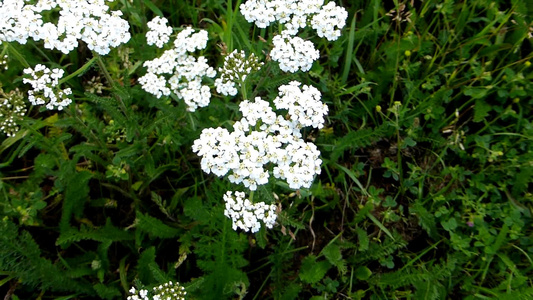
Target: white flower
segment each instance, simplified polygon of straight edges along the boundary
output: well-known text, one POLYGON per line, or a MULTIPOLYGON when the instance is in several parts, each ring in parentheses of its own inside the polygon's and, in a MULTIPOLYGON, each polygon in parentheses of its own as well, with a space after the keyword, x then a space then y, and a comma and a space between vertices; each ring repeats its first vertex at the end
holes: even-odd
POLYGON ((157 16, 147 23, 147 25, 150 29, 146 35, 148 45, 153 45, 155 44, 158 48, 162 48, 164 44, 168 43, 171 33, 172 35, 172 27, 166 25, 168 21, 166 18, 162 18, 157 16))
POLYGON ((268 165, 273 164, 273 173, 275 177, 287 181, 292 189, 297 189, 310 186, 315 176, 320 173, 321 160, 319 158, 320 153, 314 144, 303 142, 300 129, 309 126, 321 128, 324 122, 324 116, 327 112, 327 107, 320 100, 320 92, 313 87, 304 85, 301 89, 300 83, 295 81, 279 88, 279 96, 274 101, 277 108, 288 110, 291 119, 287 120, 280 115, 276 114, 268 102, 256 97, 253 101, 245 100, 240 103, 239 108, 242 114, 242 119, 234 124, 232 133, 224 128, 205 128, 192 146, 192 150, 201 156, 201 167, 204 172, 222 177, 227 175, 231 183, 242 184, 252 192, 260 186, 268 183, 270 176, 268 165))
POLYGON ((211 97, 211 93, 208 86, 202 84, 202 77, 208 77, 213 78, 216 74, 215 70, 207 64, 207 59, 202 56, 196 58, 188 53, 193 52, 198 49, 202 49, 206 47, 207 39, 207 31, 201 30, 195 33, 193 28, 188 27, 179 33, 174 43, 174 48, 165 51, 160 57, 144 62, 143 66, 147 67, 147 73, 143 76, 139 78, 139 82, 144 90, 159 98, 162 96, 168 96, 172 92, 179 98, 184 100, 189 111, 194 111, 199 107, 204 107, 208 105, 211 97), (167 80, 167 76, 171 76, 167 80))
POLYGON ((51 70, 43 65, 41 64, 37 64, 34 69, 28 68, 24 69, 24 73, 31 76, 31 78, 24 78, 22 83, 27 83, 32 86, 32 90, 28 91, 28 100, 34 105, 45 105, 50 110, 56 109, 61 110, 73 101, 67 97, 72 94, 71 88, 67 88, 62 90, 58 88, 59 80, 64 75, 64 70, 56 69, 51 70))
POLYGON ((295 37, 290 35, 283 31, 282 34, 274 37, 273 40, 274 47, 270 54, 271 59, 280 63, 280 69, 286 72, 296 72, 299 70, 306 72, 312 67, 313 62, 319 58, 319 52, 315 49, 314 44, 299 37, 295 37))
POLYGON ((327 5, 323 6, 319 13, 313 16, 311 23, 312 28, 316 30, 319 37, 325 37, 331 41, 338 39, 340 36, 340 29, 345 26, 348 15, 347 11, 343 8, 338 6, 333 2, 329 2, 327 5))
POLYGON ((344 8, 338 6, 332 1, 325 5, 323 0, 249 0, 239 6, 240 10, 247 21, 253 23, 260 28, 264 28, 276 21, 285 25, 282 33, 273 39, 274 48, 270 54, 272 58, 280 63, 280 69, 286 72, 307 71, 311 68, 312 64, 320 56, 312 43, 304 40, 296 36, 300 29, 306 28, 309 25, 316 30, 319 37, 325 37, 329 40, 336 40, 340 35, 340 31, 345 25, 348 14, 344 8))
POLYGON ((68 1, 64 0, 55 1, 51 0, 43 1, 38 1, 36 5, 26 4, 21 0, 7 0, 0 3, 0 41, 16 41, 22 44, 26 43, 29 38, 36 41, 43 40, 45 48, 58 50, 66 54, 76 48, 80 39, 87 43, 88 48, 102 55, 109 53, 110 49, 128 41, 130 37, 128 22, 120 18, 121 11, 109 11, 109 7, 103 1, 91 0, 68 1), (59 9, 59 15, 57 20, 43 21, 43 12, 59 9))
POLYGON ((131 295, 126 298, 129 300, 184 300, 187 294, 184 287, 177 282, 168 281, 169 282, 153 287, 150 291, 143 289, 138 291, 133 287, 128 291, 131 295))
POLYGON ((264 223, 267 228, 272 228, 275 224, 277 216, 275 212, 276 208, 275 204, 268 205, 264 202, 252 203, 247 199, 245 199, 245 194, 242 192, 235 192, 234 196, 232 191, 229 191, 224 195, 225 207, 224 215, 232 220, 232 227, 234 230, 241 229, 247 232, 250 231, 254 233, 259 231, 261 227, 261 222, 264 223))
POLYGON ((323 128, 324 117, 328 112, 328 108, 325 104, 321 102, 321 93, 315 87, 304 85, 300 90, 300 82, 294 81, 288 85, 284 85, 279 88, 279 96, 273 101, 277 109, 286 109, 291 117, 291 119, 298 122, 303 127, 311 126, 315 128, 323 128))

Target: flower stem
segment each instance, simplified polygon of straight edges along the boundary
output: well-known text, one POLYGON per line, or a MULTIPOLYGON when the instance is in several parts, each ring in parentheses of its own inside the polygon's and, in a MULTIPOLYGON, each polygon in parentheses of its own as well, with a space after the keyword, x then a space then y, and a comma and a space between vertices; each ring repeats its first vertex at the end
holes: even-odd
POLYGON ((90 67, 91 67, 94 62, 96 61, 97 57, 94 57, 91 59, 76 71, 63 78, 58 82, 59 84, 60 85, 66 82, 72 78, 79 75, 84 72, 90 67))
MULTIPOLYGON (((109 73, 102 60, 100 55, 93 53, 93 54, 96 58, 97 63, 104 76, 108 82, 112 89, 113 87, 114 89, 114 82, 109 73)), ((121 109, 123 112, 126 118, 128 119, 128 115, 126 107, 121 97, 115 93, 113 93, 116 99, 120 105, 121 109)))
POLYGON ((253 202, 254 191, 250 191, 250 192, 249 200, 252 204, 253 202))

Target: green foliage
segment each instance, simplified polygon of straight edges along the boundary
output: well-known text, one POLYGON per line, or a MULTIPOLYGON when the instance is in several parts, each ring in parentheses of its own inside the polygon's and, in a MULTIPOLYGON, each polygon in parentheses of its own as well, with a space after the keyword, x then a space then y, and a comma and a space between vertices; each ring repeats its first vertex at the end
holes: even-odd
POLYGON ((141 212, 137 212, 136 215, 137 219, 136 220, 136 227, 142 231, 149 233, 152 237, 167 238, 171 238, 175 237, 179 234, 179 230, 175 228, 169 226, 165 224, 160 220, 151 216, 142 214, 141 212))
POLYGON ((331 264, 327 261, 321 261, 317 262, 315 256, 312 255, 307 257, 302 260, 302 265, 299 274, 301 280, 307 283, 316 283, 322 279, 331 266, 331 264))
POLYGON ((68 277, 62 268, 54 264, 49 260, 41 256, 41 251, 39 246, 27 231, 23 231, 19 232, 18 228, 12 223, 4 220, 0 225, 0 236, 2 248, 0 246, 0 270, 17 279, 28 286, 42 290, 51 290, 69 292, 85 293, 90 295, 94 294, 88 282, 80 282, 68 277))

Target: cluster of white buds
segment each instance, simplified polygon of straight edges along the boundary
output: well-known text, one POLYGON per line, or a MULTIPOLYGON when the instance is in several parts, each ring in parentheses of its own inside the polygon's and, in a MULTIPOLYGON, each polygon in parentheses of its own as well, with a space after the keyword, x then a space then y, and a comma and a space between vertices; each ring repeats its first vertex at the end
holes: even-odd
POLYGON ((9 137, 13 136, 20 129, 17 123, 26 113, 26 108, 23 95, 18 89, 10 91, 9 93, 5 93, 0 87, 0 132, 4 133, 9 137))
POLYGON ((273 40, 274 48, 271 53, 272 60, 280 62, 280 67, 284 72, 308 71, 311 67, 313 62, 318 59, 319 55, 313 44, 296 37, 299 31, 309 25, 316 30, 319 37, 324 37, 331 41, 336 40, 340 35, 340 30, 345 26, 348 15, 347 11, 343 8, 338 6, 332 1, 324 5, 324 0, 249 0, 239 6, 242 14, 248 22, 255 23, 257 27, 264 28, 277 21, 281 24, 284 24, 284 28, 280 35, 273 40))
POLYGON ((233 196, 233 191, 229 191, 224 195, 225 207, 224 215, 232 220, 233 224, 232 225, 233 230, 237 230, 239 228, 247 232, 250 231, 254 233, 260 230, 261 226, 260 222, 264 223, 266 227, 270 229, 274 226, 277 216, 275 212, 277 207, 273 204, 269 205, 263 202, 251 203, 249 199, 245 199, 245 193, 241 192, 235 192, 233 196))
POLYGON ((303 91, 297 92, 293 89, 299 89, 300 83, 294 81, 288 86, 281 86, 279 90, 281 98, 276 101, 295 115, 298 109, 301 116, 287 120, 274 112, 269 103, 258 97, 253 101, 244 100, 240 104, 240 108, 243 118, 235 123, 231 132, 224 128, 207 128, 203 130, 199 138, 194 143, 192 148, 201 158, 201 167, 204 172, 214 174, 221 177, 229 173, 228 180, 233 183, 242 184, 252 191, 256 190, 258 185, 267 184, 270 174, 265 168, 266 164, 274 164, 273 176, 286 181, 292 189, 310 188, 315 175, 320 173, 321 160, 319 159, 320 153, 314 144, 303 141, 300 130, 309 123, 316 128, 321 127, 324 120, 322 115, 317 115, 327 113, 327 107, 316 108, 316 101, 320 96, 318 90, 305 86, 303 91), (290 103, 285 99, 295 94, 299 99, 290 103), (311 113, 311 118, 305 116, 311 113))
POLYGON ((168 23, 168 19, 157 16, 147 23, 150 30, 146 33, 147 45, 156 45, 156 47, 161 48, 168 42, 172 33, 172 27, 165 25, 168 23))
POLYGON ((33 89, 28 91, 28 100, 34 105, 45 105, 47 109, 51 110, 56 109, 61 110, 73 101, 67 96, 73 92, 68 88, 62 90, 58 87, 59 83, 59 79, 63 77, 64 71, 56 68, 51 70, 42 64, 37 64, 34 69, 28 68, 24 69, 24 74, 30 75, 32 78, 24 78, 22 83, 27 83, 31 85, 33 89))
POLYGON ((166 283, 155 287, 150 291, 144 289, 136 290, 133 286, 129 291, 131 295, 127 297, 127 300, 182 300, 186 299, 187 292, 186 292, 184 287, 177 282, 170 281, 166 283))
POLYGON ((246 57, 245 52, 241 50, 241 51, 234 50, 234 51, 225 57, 223 67, 219 69, 220 77, 215 80, 215 86, 218 93, 228 96, 228 95, 235 96, 238 92, 236 86, 241 86, 252 71, 258 71, 263 64, 253 53, 246 57))
POLYGON ((203 49, 206 47, 208 36, 207 32, 203 30, 196 32, 192 28, 188 27, 179 33, 174 43, 174 48, 167 50, 158 58, 145 62, 144 65, 147 69, 147 73, 138 79, 144 90, 158 97, 167 96, 172 92, 179 98, 184 100, 187 106, 189 111, 194 111, 199 107, 204 107, 209 104, 211 96, 210 88, 206 85, 202 85, 202 80, 203 76, 212 78, 216 76, 216 71, 207 64, 207 59, 202 56, 196 58, 189 54, 197 50, 203 49), (168 80, 164 75, 171 76, 168 80))
POLYGON ((0 68, 4 67, 3 68, 4 70, 8 70, 8 56, 6 55, 2 55, 4 56, 0 56, 0 68))
POLYGON ((129 41, 130 37, 128 21, 122 19, 120 11, 110 11, 104 0, 80 0, 76 1, 56 0, 37 1, 36 5, 26 4, 24 0, 6 0, 0 2, 0 40, 9 42, 16 41, 24 45, 29 38, 38 41, 43 40, 45 49, 56 49, 66 54, 78 47, 78 40, 82 40, 86 43, 88 48, 102 55, 108 54, 111 49, 129 41), (59 11, 58 19, 47 22, 42 18, 46 11, 59 11))

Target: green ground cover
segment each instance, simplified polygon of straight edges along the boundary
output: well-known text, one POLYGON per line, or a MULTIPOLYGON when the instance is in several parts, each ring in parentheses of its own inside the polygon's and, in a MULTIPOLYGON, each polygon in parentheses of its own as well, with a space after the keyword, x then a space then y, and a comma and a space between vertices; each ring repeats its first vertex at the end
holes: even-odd
MULTIPOLYGON (((338 39, 321 37, 310 16, 296 35, 307 42, 303 55, 320 54, 309 68, 287 73, 275 52, 277 40, 291 26, 274 22, 264 28, 246 20, 241 4, 253 1, 116 0, 105 4, 115 13, 109 20, 98 14, 96 28, 117 30, 113 38, 94 37, 87 29, 73 41, 72 48, 51 42, 51 31, 36 28, 8 29, 13 3, 42 4, 46 1, 4 1, 0 1, 0 286, 6 299, 123 299, 171 282, 185 290, 171 299, 533 299, 533 172, 532 79, 533 5, 532 1, 374 0, 329 1, 346 10, 347 17, 338 39), (241 104, 259 97, 273 108, 281 88, 296 80, 302 89, 319 92, 313 122, 296 128, 290 136, 301 147, 286 168, 272 158, 274 151, 263 151, 256 160, 267 159, 265 184, 246 181, 236 184, 228 172, 219 177, 202 152, 213 145, 197 146, 209 127, 233 133, 246 115, 241 104), (226 192, 241 190, 252 203, 266 206, 265 216, 276 217, 271 229, 265 219, 256 233, 239 228, 227 215, 226 192), (145 64, 175 49, 188 48, 172 59, 188 67, 184 59, 206 60, 205 70, 197 63, 176 73, 197 74, 195 78, 182 76, 179 87, 167 93, 149 73, 158 73, 145 64), (40 65, 65 71, 57 80, 43 83, 56 97, 70 100, 62 104, 32 105, 29 69, 40 65), (244 52, 251 66, 247 77, 231 77, 237 83, 234 97, 215 90, 227 56, 235 50, 244 52), (148 23, 157 16, 166 18, 172 29, 169 41, 160 48, 147 43, 148 23), (299 169, 297 154, 312 170, 296 179, 278 175, 281 170, 299 169), (209 102, 194 106, 207 98, 197 93, 186 103, 186 88, 192 82, 205 86, 209 102), (207 44, 201 45, 202 38, 179 40, 189 27, 206 34, 207 44), (33 32, 24 44, 12 31, 33 32), (319 160, 301 152, 320 150, 319 160), (323 121, 319 119, 322 102, 328 109, 323 121), (108 50, 98 47, 104 40, 112 46, 108 50)), ((244 132, 266 132, 268 109, 244 132)), ((60 8, 37 10, 45 22, 59 22, 60 8)), ((275 110, 282 125, 296 116, 287 108, 275 110)), ((242 151, 240 159, 251 159, 255 152, 242 151)), ((289 154, 292 141, 277 147, 289 154)), ((234 139, 228 147, 246 149, 234 139)), ((67 28, 75 28, 76 18, 67 20, 67 28)), ((168 67, 166 55, 158 68, 168 67)), ((249 109, 260 107, 258 99, 249 109)))

